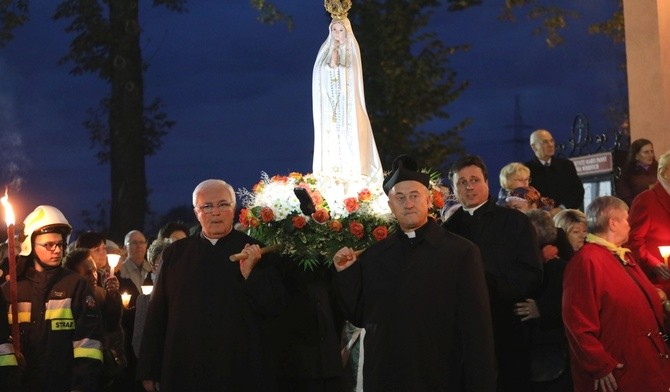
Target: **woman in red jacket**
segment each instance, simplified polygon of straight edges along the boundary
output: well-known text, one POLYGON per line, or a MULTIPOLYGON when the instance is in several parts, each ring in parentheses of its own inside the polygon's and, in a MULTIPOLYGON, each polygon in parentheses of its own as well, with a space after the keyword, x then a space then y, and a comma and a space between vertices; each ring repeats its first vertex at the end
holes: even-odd
POLYGON ((659 158, 657 174, 658 181, 652 188, 641 193, 635 198, 631 206, 629 220, 631 228, 629 241, 627 245, 634 253, 639 262, 653 281, 667 292, 670 288, 670 270, 664 262, 658 247, 670 245, 670 149, 659 158))
POLYGON ((571 366, 575 392, 598 391, 636 391, 655 392, 668 391, 670 387, 670 354, 664 338, 662 301, 655 288, 636 263, 629 250, 622 247, 628 237, 630 230, 627 204, 612 195, 595 198, 586 210, 589 233, 585 244, 570 260, 564 273, 562 315, 571 352, 571 366))

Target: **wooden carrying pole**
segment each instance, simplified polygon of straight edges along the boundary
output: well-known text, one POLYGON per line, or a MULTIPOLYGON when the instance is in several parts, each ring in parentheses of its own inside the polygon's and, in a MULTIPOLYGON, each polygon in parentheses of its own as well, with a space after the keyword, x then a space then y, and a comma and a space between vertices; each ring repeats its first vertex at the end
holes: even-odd
MULTIPOLYGON (((261 255, 268 253, 273 252, 280 250, 281 250, 281 246, 277 244, 273 245, 261 248, 260 251, 261 255)), ((231 255, 229 258, 231 262, 236 262, 248 257, 248 255, 245 251, 239 253, 231 255)))

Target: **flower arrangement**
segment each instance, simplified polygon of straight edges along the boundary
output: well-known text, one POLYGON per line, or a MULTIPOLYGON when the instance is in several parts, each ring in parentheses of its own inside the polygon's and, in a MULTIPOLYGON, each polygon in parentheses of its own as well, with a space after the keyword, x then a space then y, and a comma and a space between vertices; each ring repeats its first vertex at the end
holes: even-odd
MULTIPOLYGON (((322 263, 330 263, 336 251, 345 246, 358 250, 362 250, 385 238, 396 230, 396 221, 388 205, 388 199, 379 184, 370 183, 367 178, 353 179, 346 179, 320 174, 303 174, 294 172, 286 176, 277 175, 270 177, 265 173, 261 173, 261 180, 253 186, 252 191, 245 189, 237 190, 243 206, 238 219, 249 235, 269 245, 280 245, 284 254, 288 254, 305 268, 312 269, 322 263), (301 212, 300 203, 294 192, 294 188, 302 188, 310 195, 316 211, 307 216, 301 212)), ((444 206, 444 200, 437 184, 440 178, 435 177, 436 182, 430 191, 434 209, 438 211, 444 206)))

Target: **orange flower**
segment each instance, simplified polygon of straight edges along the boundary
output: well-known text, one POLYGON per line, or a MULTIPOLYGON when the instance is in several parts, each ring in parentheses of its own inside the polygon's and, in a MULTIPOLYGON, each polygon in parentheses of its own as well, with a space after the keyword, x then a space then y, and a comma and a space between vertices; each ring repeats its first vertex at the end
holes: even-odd
POLYGON ((315 206, 319 206, 323 204, 324 203, 324 199, 321 193, 317 190, 314 190, 316 191, 310 192, 310 195, 315 205, 315 206))
POLYGON ((432 203, 434 207, 439 209, 443 208, 445 204, 442 192, 438 189, 433 189, 431 192, 432 199, 432 203))
POLYGON ((347 212, 352 213, 359 209, 359 205, 357 199, 352 197, 351 197, 344 199, 344 204, 347 211, 347 212))
POLYGON ((370 201, 372 199, 372 195, 369 189, 367 188, 365 188, 359 192, 358 195, 358 200, 360 200, 362 202, 370 201))
POLYGON ((259 182, 255 184, 252 188, 253 193, 258 193, 264 188, 265 184, 265 182, 263 181, 259 181, 259 182))
POLYGON ((248 227, 249 225, 249 210, 245 208, 242 208, 239 215, 239 220, 241 224, 248 227))
POLYGON ((272 177, 271 181, 276 182, 285 183, 288 181, 288 177, 286 176, 276 175, 272 177))
POLYGON ((316 212, 311 215, 314 220, 319 223, 324 223, 330 219, 330 217, 329 212, 325 209, 318 209, 316 212))
POLYGON ((269 207, 263 207, 260 212, 261 218, 264 223, 268 223, 274 220, 274 214, 273 210, 269 207))
POLYGON ((372 233, 374 237, 377 241, 380 241, 386 238, 388 234, 388 229, 384 226, 377 226, 373 231, 372 233))
POLYGON ((342 223, 338 220, 333 220, 328 223, 328 225, 330 230, 337 233, 338 231, 339 233, 342 229, 342 223))
POLYGON ((364 235, 364 225, 357 221, 352 221, 349 226, 349 230, 352 235, 358 239, 361 239, 364 235))
POLYGON ((291 172, 288 176, 289 178, 298 179, 302 178, 303 177, 301 173, 297 172, 291 172))
POLYGON ((301 215, 296 215, 298 216, 294 216, 292 219, 293 226, 297 229, 302 229, 306 224, 307 223, 305 217, 301 215))
POLYGON ((259 220, 257 218, 253 217, 252 216, 249 220, 249 226, 251 226, 253 228, 257 228, 259 225, 259 220))

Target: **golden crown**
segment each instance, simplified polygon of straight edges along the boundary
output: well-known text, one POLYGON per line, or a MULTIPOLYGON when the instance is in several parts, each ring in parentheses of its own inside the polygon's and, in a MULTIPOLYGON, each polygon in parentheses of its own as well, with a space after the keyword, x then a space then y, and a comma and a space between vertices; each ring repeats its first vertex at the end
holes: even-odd
POLYGON ((326 10, 330 13, 333 19, 341 20, 347 17, 347 13, 351 8, 352 4, 352 0, 324 0, 324 6, 326 10))

